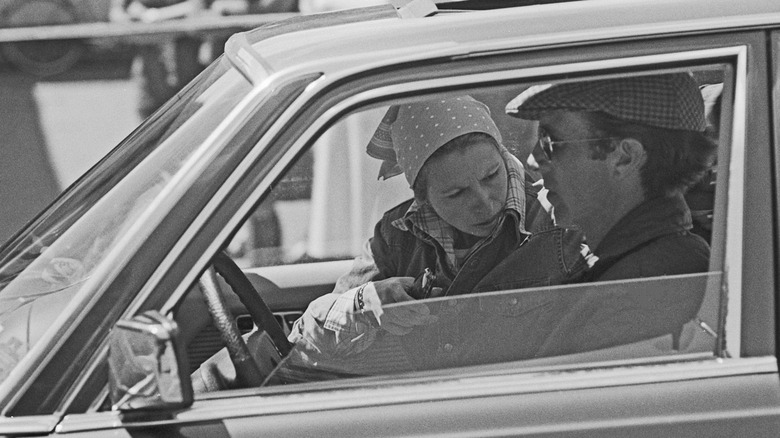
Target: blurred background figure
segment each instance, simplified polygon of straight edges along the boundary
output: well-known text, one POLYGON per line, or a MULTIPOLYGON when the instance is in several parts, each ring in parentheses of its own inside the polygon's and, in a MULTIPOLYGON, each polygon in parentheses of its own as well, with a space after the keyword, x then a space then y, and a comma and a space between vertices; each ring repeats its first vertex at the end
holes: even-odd
MULTIPOLYGON (((197 75, 222 52, 225 40, 216 40, 197 36, 184 35, 172 38, 166 38, 159 43, 139 45, 132 71, 139 85, 139 102, 138 112, 142 119, 147 117, 171 98, 197 75)), ((297 11, 297 0, 113 0, 109 19, 113 22, 125 22, 134 21, 149 23, 207 15, 231 15, 297 11)))
MULTIPOLYGON (((194 18, 192 29, 205 22, 213 29, 221 16, 273 12, 292 12, 298 9, 296 0, 0 0, 0 28, 31 27, 57 25, 76 25, 112 22, 125 24, 128 38, 62 39, 39 41, 18 41, 0 44, 0 147, 4 159, 0 164, 0 201, 4 207, 0 213, 0 243, 5 241, 137 127, 138 123, 176 93, 222 52, 228 31, 210 32, 211 36, 191 34, 183 38, 166 37, 150 40, 153 44, 139 45, 131 23, 157 23, 194 18)), ((257 246, 268 245, 267 231, 273 229, 274 218, 263 219, 264 211, 259 222, 268 224, 257 230, 257 246)))
MULTIPOLYGON (((0 51, 3 60, 9 63, 19 70, 32 75, 43 77, 61 73, 69 69, 81 58, 85 51, 85 47, 82 41, 61 39, 54 41, 22 41, 0 44, 0 51)), ((90 8, 85 8, 76 0, 0 0, 0 27, 5 28, 51 25, 63 25, 100 20, 100 7, 94 5, 90 8)))
MULTIPOLYGON (((171 39, 167 39, 157 44, 138 45, 132 72, 138 83, 139 89, 138 111, 141 118, 145 118, 176 94, 181 88, 195 77, 205 67, 200 63, 199 55, 202 39, 185 35, 171 39)), ((110 17, 113 22, 139 21, 149 23, 197 15, 207 7, 206 0, 113 0, 110 17)))

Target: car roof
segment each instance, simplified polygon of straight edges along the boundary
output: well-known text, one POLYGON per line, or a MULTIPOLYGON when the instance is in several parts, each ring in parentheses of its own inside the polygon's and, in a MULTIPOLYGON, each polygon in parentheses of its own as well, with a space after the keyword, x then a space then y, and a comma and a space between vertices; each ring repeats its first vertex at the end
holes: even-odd
MULTIPOLYGON (((430 17, 400 18, 391 5, 297 17, 236 35, 232 39, 245 41, 240 46, 250 50, 270 72, 294 68, 326 73, 345 72, 429 57, 439 54, 451 56, 499 50, 506 48, 518 49, 637 38, 675 33, 704 33, 718 30, 770 26, 780 23, 780 3, 776 0, 753 0, 738 2, 725 0, 586 0, 507 7, 507 1, 494 0, 492 10, 460 10, 457 6, 473 6, 473 2, 440 3, 440 10, 430 17)), ((229 43, 225 50, 229 56, 237 50, 229 43)))

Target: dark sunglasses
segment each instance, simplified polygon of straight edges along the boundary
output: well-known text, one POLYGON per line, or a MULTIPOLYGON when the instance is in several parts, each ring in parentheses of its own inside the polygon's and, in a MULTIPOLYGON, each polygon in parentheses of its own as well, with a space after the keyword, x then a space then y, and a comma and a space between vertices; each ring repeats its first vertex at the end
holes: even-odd
POLYGON ((554 149, 553 146, 571 143, 582 143, 612 140, 616 137, 584 139, 560 141, 553 141, 549 134, 544 130, 540 129, 538 132, 538 143, 547 161, 552 161, 552 157, 554 149))

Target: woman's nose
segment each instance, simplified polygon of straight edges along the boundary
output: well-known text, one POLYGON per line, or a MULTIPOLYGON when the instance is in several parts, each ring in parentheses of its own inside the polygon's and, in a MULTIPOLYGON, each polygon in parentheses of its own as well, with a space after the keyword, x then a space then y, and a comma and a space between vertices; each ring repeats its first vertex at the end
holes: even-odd
POLYGON ((474 197, 473 202, 474 208, 485 209, 489 210, 492 204, 491 199, 491 193, 490 188, 483 185, 484 184, 477 183, 473 189, 474 197))

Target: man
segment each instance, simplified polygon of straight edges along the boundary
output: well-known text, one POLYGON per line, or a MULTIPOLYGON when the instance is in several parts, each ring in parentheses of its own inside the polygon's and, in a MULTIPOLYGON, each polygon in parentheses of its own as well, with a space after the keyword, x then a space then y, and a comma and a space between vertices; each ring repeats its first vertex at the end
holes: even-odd
POLYGON ((700 179, 714 162, 716 146, 703 135, 706 125, 703 100, 697 84, 688 74, 680 73, 531 87, 507 105, 507 113, 519 118, 539 121, 539 141, 533 153, 542 176, 559 225, 580 227, 593 253, 599 258, 586 277, 590 281, 613 280, 708 271, 709 244, 690 231, 692 224, 690 211, 683 197, 686 190, 700 179))
MULTIPOLYGON (((692 231, 691 213, 683 197, 686 190, 700 179, 714 162, 716 146, 703 135, 706 127, 703 99, 697 85, 689 74, 679 73, 531 87, 507 105, 507 114, 539 122, 539 140, 533 153, 539 167, 558 226, 580 228, 597 260, 583 278, 584 282, 628 279, 707 272, 709 263, 709 244, 692 231)), ((670 334, 671 347, 678 348, 683 325, 695 317, 703 300, 704 290, 683 290, 648 283, 640 294, 618 286, 584 290, 569 307, 569 311, 547 338, 537 355, 546 356, 587 351, 640 341, 670 334)))

